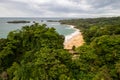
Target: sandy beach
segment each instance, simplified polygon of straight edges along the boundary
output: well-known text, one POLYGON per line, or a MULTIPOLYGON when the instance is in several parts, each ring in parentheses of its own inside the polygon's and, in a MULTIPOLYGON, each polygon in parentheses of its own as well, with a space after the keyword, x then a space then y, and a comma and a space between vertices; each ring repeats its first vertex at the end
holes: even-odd
POLYGON ((73 33, 67 36, 65 36, 64 47, 64 49, 72 49, 73 46, 78 47, 82 45, 83 45, 84 42, 83 37, 79 30, 74 27, 76 26, 71 25, 72 29, 73 28, 77 30, 73 33))

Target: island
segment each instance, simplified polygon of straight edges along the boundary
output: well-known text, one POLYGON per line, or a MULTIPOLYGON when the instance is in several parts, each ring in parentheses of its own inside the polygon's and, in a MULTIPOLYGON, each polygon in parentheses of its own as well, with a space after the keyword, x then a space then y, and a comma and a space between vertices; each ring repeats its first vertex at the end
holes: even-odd
POLYGON ((47 20, 47 22, 59 22, 56 20, 47 20))
POLYGON ((30 23, 30 21, 18 20, 20 21, 15 20, 17 21, 9 21, 6 23, 15 23, 13 24, 22 23, 30 23))

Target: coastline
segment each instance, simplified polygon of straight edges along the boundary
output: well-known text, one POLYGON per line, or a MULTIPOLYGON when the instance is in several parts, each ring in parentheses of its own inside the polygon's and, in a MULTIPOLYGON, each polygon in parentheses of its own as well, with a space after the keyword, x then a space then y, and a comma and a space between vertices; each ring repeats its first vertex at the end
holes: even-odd
POLYGON ((75 29, 76 31, 73 33, 69 35, 65 36, 65 40, 63 44, 64 44, 64 49, 72 49, 73 46, 78 47, 82 45, 83 45, 84 42, 83 37, 79 29, 75 28, 75 26, 73 25, 69 25, 70 27, 75 29))

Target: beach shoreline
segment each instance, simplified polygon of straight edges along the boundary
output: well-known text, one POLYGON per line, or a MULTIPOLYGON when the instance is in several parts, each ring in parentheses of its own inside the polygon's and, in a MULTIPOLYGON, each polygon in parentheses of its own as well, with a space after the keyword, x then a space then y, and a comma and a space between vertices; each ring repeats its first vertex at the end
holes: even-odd
POLYGON ((70 27, 75 29, 76 31, 73 33, 69 35, 65 36, 65 40, 63 44, 64 45, 64 49, 72 49, 73 46, 78 47, 82 45, 83 45, 84 42, 83 37, 79 29, 75 28, 75 26, 73 25, 69 25, 70 27))

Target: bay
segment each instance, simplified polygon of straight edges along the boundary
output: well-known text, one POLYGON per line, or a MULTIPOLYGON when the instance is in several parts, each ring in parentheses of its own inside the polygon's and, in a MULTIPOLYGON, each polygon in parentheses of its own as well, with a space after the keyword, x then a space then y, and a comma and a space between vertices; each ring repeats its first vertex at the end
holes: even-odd
POLYGON ((14 18, 0 18, 0 38, 6 38, 10 31, 11 31, 15 30, 20 29, 24 26, 26 25, 30 25, 33 24, 34 21, 40 24, 46 24, 48 28, 49 27, 54 27, 59 34, 62 35, 66 36, 71 34, 75 32, 75 29, 70 27, 69 25, 65 25, 61 24, 58 22, 48 22, 48 20, 59 21, 57 20, 61 20, 64 18, 18 18, 12 17, 14 18), (22 21, 20 20, 29 21, 31 22, 29 23, 20 23, 16 24, 10 23, 6 23, 9 21, 22 21))

